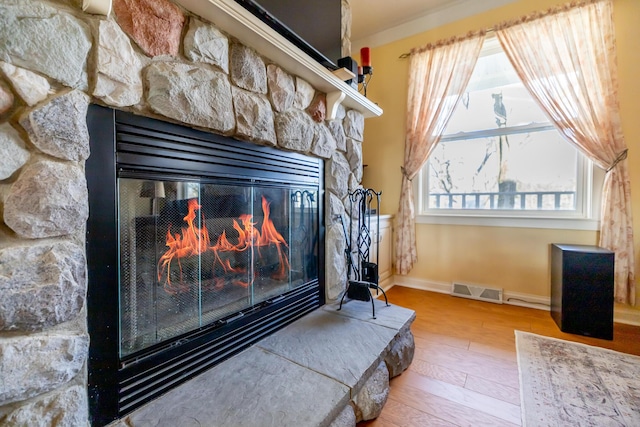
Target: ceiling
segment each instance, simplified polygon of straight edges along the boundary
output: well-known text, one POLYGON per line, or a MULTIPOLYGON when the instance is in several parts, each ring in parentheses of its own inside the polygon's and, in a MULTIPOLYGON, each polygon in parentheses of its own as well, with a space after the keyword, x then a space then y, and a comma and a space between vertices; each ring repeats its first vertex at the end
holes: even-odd
POLYGON ((351 30, 353 39, 357 40, 410 21, 424 15, 458 0, 350 0, 352 12, 352 26, 351 30))
POLYGON ((349 0, 352 12, 351 42, 354 49, 366 45, 373 47, 406 37, 432 28, 513 2, 518 0, 371 0, 349 0))

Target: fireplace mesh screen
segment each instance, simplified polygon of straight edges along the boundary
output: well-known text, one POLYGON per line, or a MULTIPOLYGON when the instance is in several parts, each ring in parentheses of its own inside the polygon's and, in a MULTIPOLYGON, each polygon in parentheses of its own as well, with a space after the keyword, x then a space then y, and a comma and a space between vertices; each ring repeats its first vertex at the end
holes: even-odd
POLYGON ((295 289, 317 276, 317 198, 317 189, 299 187, 177 180, 158 180, 119 178, 118 183, 120 259, 120 358, 125 357, 155 345, 230 317, 241 316, 244 310, 295 289))

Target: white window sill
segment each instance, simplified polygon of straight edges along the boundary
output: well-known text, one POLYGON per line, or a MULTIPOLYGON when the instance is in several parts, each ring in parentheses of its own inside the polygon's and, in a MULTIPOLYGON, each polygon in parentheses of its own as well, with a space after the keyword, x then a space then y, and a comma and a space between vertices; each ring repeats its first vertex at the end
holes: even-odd
POLYGON ((484 216, 478 215, 457 215, 449 214, 445 215, 433 214, 417 215, 415 223, 424 224, 459 225, 499 227, 528 228, 555 229, 597 231, 601 228, 599 220, 592 219, 572 218, 521 217, 489 215, 484 216))

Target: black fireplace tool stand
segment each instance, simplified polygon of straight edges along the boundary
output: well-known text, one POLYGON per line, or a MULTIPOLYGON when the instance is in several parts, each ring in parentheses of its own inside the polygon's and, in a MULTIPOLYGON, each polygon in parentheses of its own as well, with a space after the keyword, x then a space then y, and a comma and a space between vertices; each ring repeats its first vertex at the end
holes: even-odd
POLYGON ((375 304, 370 290, 375 289, 377 295, 382 292, 387 307, 389 305, 385 291, 379 285, 378 265, 379 259, 379 244, 376 245, 375 263, 371 259, 371 248, 372 244, 371 229, 371 217, 375 214, 377 227, 376 240, 380 235, 380 226, 379 217, 381 192, 376 192, 371 189, 364 189, 360 188, 349 194, 350 206, 348 232, 343 216, 340 217, 346 242, 347 277, 348 281, 346 292, 342 296, 338 310, 341 309, 345 298, 367 302, 371 300, 373 317, 375 320, 375 304), (354 230, 356 239, 356 260, 354 260, 353 242, 354 230), (375 199, 375 209, 371 208, 375 199))

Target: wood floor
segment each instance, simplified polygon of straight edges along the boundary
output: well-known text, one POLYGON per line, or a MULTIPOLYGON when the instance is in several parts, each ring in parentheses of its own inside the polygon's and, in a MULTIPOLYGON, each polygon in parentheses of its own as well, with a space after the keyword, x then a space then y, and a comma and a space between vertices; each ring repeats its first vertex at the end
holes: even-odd
POLYGON ((490 426, 520 426, 520 401, 514 330, 520 330, 613 349, 622 352, 640 355, 640 327, 614 324, 614 341, 603 340, 562 333, 552 319, 548 311, 476 301, 435 293, 396 286, 386 292, 390 302, 415 310, 416 318, 411 328, 415 338, 416 352, 412 363, 407 371, 391 380, 389 397, 381 415, 375 420, 359 423, 357 427, 490 426))

